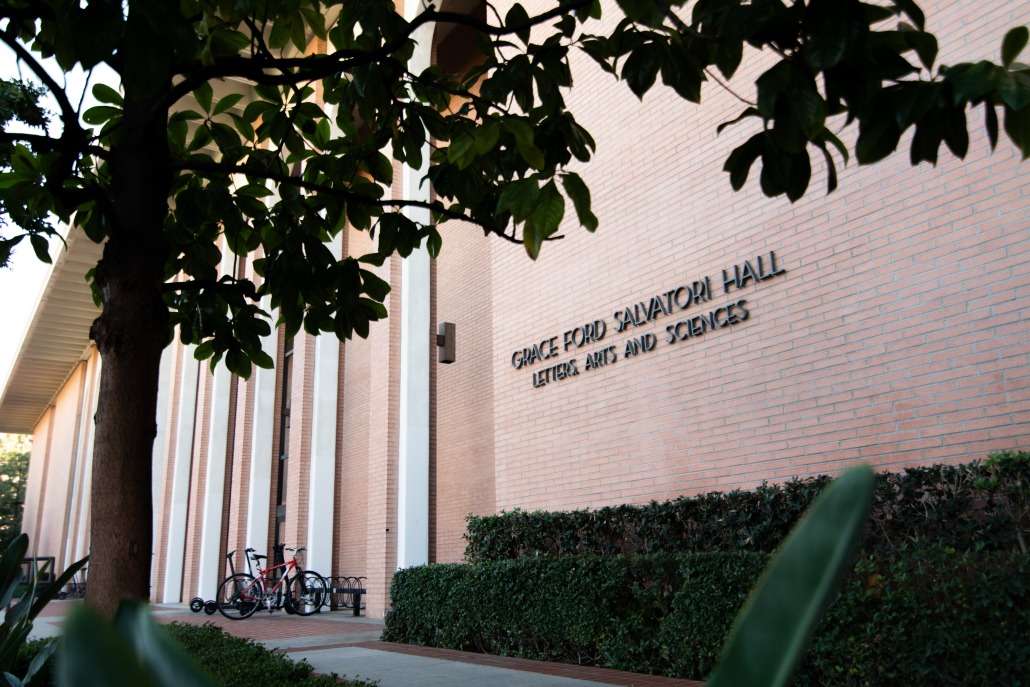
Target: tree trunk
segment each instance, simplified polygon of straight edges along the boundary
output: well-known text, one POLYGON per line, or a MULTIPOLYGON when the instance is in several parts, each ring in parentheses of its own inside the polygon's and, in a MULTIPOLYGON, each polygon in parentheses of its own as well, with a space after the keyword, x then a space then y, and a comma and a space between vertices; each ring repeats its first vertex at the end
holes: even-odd
POLYGON ((113 189, 113 226, 95 277, 103 297, 103 311, 90 330, 103 360, 97 409, 91 497, 91 537, 87 603, 105 615, 112 616, 121 598, 149 599, 152 556, 152 472, 160 358, 168 339, 168 310, 161 294, 168 248, 162 231, 168 210, 169 175, 167 168, 167 115, 149 99, 133 100, 127 91, 119 142, 111 149, 110 166, 113 189))

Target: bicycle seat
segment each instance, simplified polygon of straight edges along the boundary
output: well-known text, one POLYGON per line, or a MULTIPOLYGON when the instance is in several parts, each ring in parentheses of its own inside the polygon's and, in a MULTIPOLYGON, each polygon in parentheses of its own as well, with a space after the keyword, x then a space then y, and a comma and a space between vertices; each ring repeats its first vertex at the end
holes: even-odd
POLYGON ((258 554, 254 553, 256 554, 252 554, 252 558, 256 560, 266 559, 267 557, 266 555, 262 555, 258 554))

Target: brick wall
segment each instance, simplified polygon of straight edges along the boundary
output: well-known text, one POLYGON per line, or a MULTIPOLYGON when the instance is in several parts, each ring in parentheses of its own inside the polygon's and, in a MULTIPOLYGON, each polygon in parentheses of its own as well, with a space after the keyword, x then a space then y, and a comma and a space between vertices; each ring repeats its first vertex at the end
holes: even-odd
MULTIPOLYGON (((866 169, 851 164, 840 174, 841 188, 827 198, 819 159, 808 195, 796 204, 760 195, 755 168, 745 189, 734 194, 721 165, 734 146, 752 133, 744 124, 716 136, 715 127, 746 107, 714 83, 707 83, 700 108, 659 90, 638 101, 624 86, 577 58, 569 107, 599 143, 595 160, 582 168, 602 225, 595 236, 566 222, 563 240, 547 245, 535 263, 516 247, 448 232, 435 283, 437 318, 459 322, 459 361, 436 370, 437 503, 460 507, 437 507, 437 560, 459 559, 467 490, 492 471, 496 486, 495 509, 578 508, 658 499, 839 470, 859 460, 887 470, 915 464, 968 461, 1024 442, 1030 429, 1030 347, 1024 302, 1030 290, 1030 204, 1017 153, 1007 142, 990 154, 977 113, 971 116, 971 151, 964 162, 944 151, 938 165, 911 168, 905 151, 866 169), (708 276, 712 286, 707 299, 619 334, 615 312, 708 276), (749 314, 747 320, 669 345, 666 327, 741 300, 749 314), (768 259, 771 250, 785 273, 724 292, 721 270, 768 259), (558 356, 516 371, 511 362, 514 351, 557 336, 558 356), (608 325, 604 340, 563 351, 563 333, 599 319, 608 325), (579 375, 533 388, 533 373, 575 358, 579 375), (627 339, 654 334, 654 350, 626 358, 627 339), (586 371, 586 357, 613 345, 618 361, 586 371)), ((927 3, 928 28, 941 38, 941 63, 997 56, 1004 30, 1025 21, 1013 3, 927 3)), ((752 97, 757 65, 731 84, 743 97, 752 97)))

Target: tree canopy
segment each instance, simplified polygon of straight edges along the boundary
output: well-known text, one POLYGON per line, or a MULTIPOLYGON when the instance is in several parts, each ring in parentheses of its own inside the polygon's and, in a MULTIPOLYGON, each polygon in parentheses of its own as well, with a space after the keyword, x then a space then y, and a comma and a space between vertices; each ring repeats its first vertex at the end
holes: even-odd
POLYGON ((60 104, 61 135, 4 135, 13 170, 3 177, 0 200, 16 208, 13 233, 0 246, 0 264, 18 240, 28 235, 42 258, 51 215, 77 224, 96 242, 121 231, 109 189, 118 181, 110 152, 126 142, 126 98, 149 103, 167 128, 165 182, 171 207, 160 228, 168 245, 163 277, 180 280, 166 289, 165 302, 182 339, 246 376, 251 363, 272 365, 257 341, 269 328, 253 301, 268 293, 291 334, 300 330, 366 335, 369 322, 386 316, 382 303, 389 287, 364 267, 396 252, 404 257, 423 241, 435 256, 442 244, 436 223, 461 218, 494 235, 522 242, 533 258, 565 218, 569 200, 582 227, 596 229, 589 192, 571 163, 589 161, 595 143, 566 108, 563 91, 573 85, 568 53, 580 49, 642 97, 659 79, 689 102, 700 102, 703 82, 732 78, 748 46, 777 54, 777 61, 757 79, 757 97, 721 127, 751 121, 756 133, 729 154, 724 167, 738 190, 760 160, 762 192, 798 200, 808 189, 814 154, 826 160, 828 191, 836 187, 836 167, 852 155, 829 126, 837 114, 860 129, 853 153, 860 164, 878 161, 895 150, 902 133, 912 126, 911 161, 936 163, 943 142, 959 158, 968 152, 967 111, 982 105, 992 147, 999 137, 999 109, 1006 133, 1026 157, 1030 149, 1030 70, 1014 61, 1028 39, 1025 26, 1012 30, 1002 42, 999 65, 988 61, 937 67, 937 40, 925 28, 925 16, 912 0, 896 0, 879 5, 851 0, 666 3, 662 0, 622 0, 617 8, 624 16, 608 34, 590 33, 603 12, 601 2, 570 0, 531 15, 517 2, 503 16, 492 6, 484 19, 429 7, 407 20, 384 0, 263 2, 130 3, 49 1, 6 2, 3 40, 32 68, 37 56, 54 58, 63 69, 109 63, 123 79, 125 94, 99 83, 92 92, 103 103, 80 116, 55 83, 36 73, 60 104), (446 22, 473 28, 482 61, 464 74, 446 74, 437 65, 413 72, 408 66, 419 26, 446 22), (419 223, 396 210, 422 202, 385 196, 397 161, 427 171, 435 193, 430 224, 419 223), (347 224, 378 237, 378 254, 337 262, 322 244, 347 224), (260 284, 218 273, 220 236, 236 256, 254 256, 260 284), (212 81, 243 79, 254 91, 213 97, 212 81), (327 42, 323 54, 304 54, 313 38, 327 42), (434 142, 429 161, 422 160, 425 142, 434 142))
MULTIPOLYGON (((157 361, 172 335, 241 376, 273 362, 259 344, 272 325, 259 305, 265 296, 287 331, 366 336, 370 323, 387 316, 383 303, 391 287, 371 269, 393 254, 406 256, 423 244, 433 256, 441 250, 440 222, 462 220, 497 238, 520 243, 533 259, 566 221, 596 230, 589 189, 575 170, 591 159, 596 143, 566 107, 565 95, 573 85, 571 53, 581 51, 641 98, 660 81, 690 103, 699 103, 705 83, 725 86, 748 57, 770 62, 727 125, 750 126, 755 134, 726 155, 725 170, 734 189, 742 188, 757 163, 762 193, 797 201, 809 190, 814 156, 825 163, 828 192, 836 188, 838 164, 875 162, 892 153, 910 128, 910 162, 936 162, 943 145, 961 159, 969 148, 967 113, 981 107, 991 147, 1003 130, 1025 159, 1030 153, 1030 69, 1015 61, 1027 42, 1027 27, 1013 28, 1000 42, 1000 61, 937 65, 937 41, 914 0, 696 0, 620 0, 610 7, 594 0, 479 5, 467 12, 426 5, 403 14, 388 0, 90 0, 4 0, 0 6, 0 39, 58 104, 48 120, 3 91, 0 192, 7 222, 0 237, 0 265, 25 237, 44 260, 54 217, 106 244, 104 257, 90 276, 103 312, 90 332, 105 359, 94 470, 103 456, 122 468, 152 447, 154 405, 133 409, 123 404, 156 394, 157 361), (454 73, 415 58, 434 24, 462 26, 479 55, 470 68, 454 73), (91 92, 102 103, 82 113, 40 63, 50 57, 64 70, 109 65, 122 80, 119 88, 97 83, 91 92), (371 233, 378 250, 370 255, 338 258, 325 245, 346 226, 371 233), (390 193, 398 163, 422 172, 433 196, 405 197, 390 193), (41 131, 15 134, 5 122, 20 119, 41 131), (853 150, 833 131, 856 125, 853 150), (231 270, 220 270, 224 250, 233 257, 231 270), (428 222, 403 211, 428 210, 428 222), (144 428, 126 429, 131 416, 144 428), (240 268, 249 260, 256 278, 240 268)), ((110 526, 98 508, 95 478, 91 591, 110 560, 98 554, 97 531, 110 526)), ((150 552, 123 591, 144 595, 150 552)), ((35 86, 9 85, 24 96, 35 86)), ((149 520, 136 530, 139 547, 149 520)))

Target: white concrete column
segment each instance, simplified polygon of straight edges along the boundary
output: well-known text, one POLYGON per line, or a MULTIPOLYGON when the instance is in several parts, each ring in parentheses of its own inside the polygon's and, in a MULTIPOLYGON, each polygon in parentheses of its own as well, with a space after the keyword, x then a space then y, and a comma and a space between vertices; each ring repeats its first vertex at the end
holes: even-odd
MULTIPOLYGON (((429 562, 429 370, 431 350, 430 313, 430 258, 424 245, 402 261, 401 292, 401 331, 399 433, 397 565, 400 569, 429 562)), ((422 150, 423 166, 420 170, 404 167, 402 179, 402 198, 429 202, 430 196, 429 185, 421 183, 426 173, 430 153, 428 143, 422 150)), ((430 65, 432 33, 430 25, 416 33, 417 46, 408 66, 414 73, 419 73, 430 65)), ((430 213, 425 208, 408 208, 404 212, 407 217, 422 224, 430 223, 430 213)), ((409 18, 422 9, 423 3, 416 1, 407 3, 406 14, 409 18)))
POLYGON ((97 354, 90 369, 91 376, 89 386, 91 395, 89 408, 88 431, 84 445, 84 451, 85 459, 82 466, 79 491, 82 495, 78 502, 78 524, 77 533, 75 537, 74 552, 71 562, 78 560, 88 554, 89 548, 90 526, 90 505, 92 462, 95 435, 93 418, 98 404, 102 358, 97 354))
POLYGON ((195 346, 185 346, 181 352, 183 359, 179 381, 180 389, 176 428, 176 448, 174 456, 170 510, 166 513, 168 538, 167 542, 165 576, 162 600, 166 602, 181 601, 185 549, 186 527, 188 512, 192 457, 193 453, 197 395, 201 362, 194 358, 195 346))
MULTIPOLYGON (((271 484, 272 462, 275 452, 272 442, 274 426, 276 422, 275 391, 277 369, 264 369, 255 367, 251 380, 254 387, 254 407, 252 425, 250 478, 247 487, 247 499, 246 546, 263 549, 268 537, 269 515, 271 504, 271 484)), ((274 325, 276 317, 273 312, 271 335, 262 339, 262 350, 275 360, 278 346, 278 330, 274 325)), ((268 297, 262 303, 262 309, 268 310, 268 297)))
POLYGON ((222 530, 230 397, 232 375, 222 362, 215 367, 212 385, 208 428, 205 485, 202 497, 201 532, 201 542, 198 571, 198 586, 197 595, 207 599, 215 598, 217 587, 221 580, 223 553, 220 549, 222 530))
MULTIPOLYGON (((163 349, 159 370, 159 383, 156 416, 157 429, 154 444, 152 459, 152 508, 156 510, 161 504, 163 483, 168 459, 168 443, 170 408, 174 387, 174 374, 176 359, 176 347, 172 344, 163 349)), ((158 539, 159 534, 155 526, 153 534, 152 550, 157 556, 159 545, 158 539)), ((152 574, 156 567, 152 565, 152 574)), ((154 523, 158 522, 155 516, 154 523)))
MULTIPOLYGON (((305 567, 328 576, 335 574, 332 569, 333 539, 333 519, 335 515, 336 445, 337 438, 340 340, 332 333, 323 332, 315 340, 311 443, 310 448, 307 533, 305 567)), ((338 260, 342 256, 342 234, 338 234, 328 246, 338 260)))

